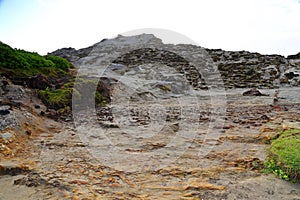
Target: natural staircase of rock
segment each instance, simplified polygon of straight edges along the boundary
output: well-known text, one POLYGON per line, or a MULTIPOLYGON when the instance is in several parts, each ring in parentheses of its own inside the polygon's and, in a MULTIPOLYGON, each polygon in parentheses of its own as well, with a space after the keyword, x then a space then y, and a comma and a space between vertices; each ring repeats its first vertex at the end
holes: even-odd
POLYGON ((157 63, 173 67, 180 73, 185 75, 187 80, 194 89, 199 89, 199 86, 203 88, 205 84, 203 79, 201 79, 201 76, 198 70, 186 60, 182 57, 170 51, 161 50, 157 49, 145 48, 141 48, 143 49, 138 49, 125 54, 113 61, 113 63, 122 64, 128 66, 132 68, 140 65, 150 63, 155 64, 157 63))

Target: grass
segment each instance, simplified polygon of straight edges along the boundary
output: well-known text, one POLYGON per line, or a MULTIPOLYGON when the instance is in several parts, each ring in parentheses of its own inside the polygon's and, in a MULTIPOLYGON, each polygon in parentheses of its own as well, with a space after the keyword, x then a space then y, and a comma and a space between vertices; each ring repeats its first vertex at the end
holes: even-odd
POLYGON ((269 173, 273 173, 274 174, 280 178, 284 180, 285 180, 289 181, 290 179, 287 173, 280 168, 277 164, 275 160, 272 158, 270 159, 265 163, 265 168, 266 166, 265 172, 269 173))
POLYGON ((57 68, 50 67, 47 67, 43 68, 34 68, 24 69, 20 68, 16 69, 0 68, 0 74, 5 75, 13 79, 16 78, 22 78, 35 76, 41 74, 45 75, 46 76, 55 77, 62 76, 67 74, 67 72, 61 69, 57 68))
POLYGON ((44 90, 40 90, 39 92, 39 96, 45 104, 47 104, 49 107, 57 110, 58 109, 64 108, 68 106, 69 108, 71 105, 71 101, 73 90, 72 88, 65 88, 53 90, 47 88, 44 90))
MULTIPOLYGON (((85 98, 80 95, 80 94, 77 89, 84 88, 93 87, 97 87, 95 86, 99 83, 95 80, 93 80, 81 78, 82 79, 77 79, 77 84, 76 86, 81 88, 74 88, 74 80, 67 83, 62 86, 61 88, 57 89, 51 89, 47 88, 44 90, 40 90, 39 92, 39 96, 42 100, 47 106, 48 107, 56 110, 60 110, 62 112, 70 111, 70 109, 72 106, 72 97, 73 93, 79 97, 80 98, 85 98)), ((96 88, 95 94, 94 92, 96 106, 97 106, 101 107, 106 105, 108 101, 107 97, 106 99, 96 88)))
POLYGON ((269 159, 265 164, 267 171, 271 172, 275 174, 281 178, 285 180, 295 181, 299 181, 300 177, 300 129, 290 129, 280 133, 279 137, 273 140, 270 147, 269 152, 269 159))

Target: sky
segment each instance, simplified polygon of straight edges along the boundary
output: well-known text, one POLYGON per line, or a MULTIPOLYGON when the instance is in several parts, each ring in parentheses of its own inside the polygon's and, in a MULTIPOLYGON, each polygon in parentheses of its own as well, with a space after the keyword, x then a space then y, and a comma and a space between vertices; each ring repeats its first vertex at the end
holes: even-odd
MULTIPOLYGON (((179 0, 112 0, 108 1, 92 0, 0 0, 0 40, 10 46, 40 53, 44 55, 57 49, 65 47, 84 48, 98 42, 104 38, 111 38, 123 33, 138 29, 151 28, 167 29, 181 34, 196 42, 200 46, 208 48, 219 48, 234 51, 244 50, 266 54, 278 54, 286 56, 300 52, 300 0, 294 0, 179 0)), ((162 40, 167 42, 168 36, 162 40)))

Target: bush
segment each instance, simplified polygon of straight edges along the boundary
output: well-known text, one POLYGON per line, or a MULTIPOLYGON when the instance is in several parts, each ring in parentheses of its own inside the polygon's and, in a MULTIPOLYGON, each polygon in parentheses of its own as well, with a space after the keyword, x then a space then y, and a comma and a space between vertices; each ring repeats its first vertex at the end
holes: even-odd
POLYGON ((46 59, 53 62, 55 66, 56 67, 61 69, 66 70, 73 67, 72 66, 66 59, 56 56, 48 55, 44 57, 46 58, 46 59))
POLYGON ((43 102, 47 105, 47 107, 57 110, 63 108, 72 106, 71 105, 71 101, 73 89, 71 88, 65 88, 53 90, 47 88, 44 90, 40 90, 39 92, 39 96, 43 102))
POLYGON ((96 87, 96 90, 94 94, 95 98, 93 100, 95 101, 95 105, 96 107, 100 107, 104 106, 108 103, 110 99, 107 99, 109 98, 103 96, 99 90, 99 85, 97 81, 95 80, 83 79, 83 78, 77 80, 77 88, 78 89, 74 88, 74 82, 72 81, 65 84, 59 89, 51 89, 47 88, 44 90, 40 90, 39 92, 39 96, 42 101, 46 104, 48 108, 51 108, 57 110, 65 110, 65 108, 71 109, 72 105, 72 99, 73 95, 77 95, 77 99, 78 98, 85 102, 91 100, 86 97, 86 96, 79 93, 78 88, 80 91, 84 88, 96 87))
POLYGON ((63 58, 55 56, 42 56, 36 53, 30 52, 23 50, 19 50, 11 48, 10 46, 0 42, 0 70, 11 75, 13 74, 14 77, 19 76, 28 76, 40 74, 49 75, 53 75, 62 74, 62 71, 65 71, 72 67, 72 66, 68 61, 63 58))
POLYGON ((7 68, 11 69, 22 68, 24 69, 30 67, 30 65, 27 61, 27 60, 17 53, 17 51, 13 49, 9 46, 1 42, 0 43, 0 68, 7 68))
POLYGON ((280 168, 277 164, 275 160, 272 158, 271 158, 265 163, 266 171, 270 173, 274 173, 276 175, 280 178, 289 181, 287 180, 291 180, 290 179, 287 173, 280 168))
POLYGON ((269 159, 266 164, 266 167, 271 171, 280 177, 286 180, 300 180, 300 129, 290 129, 282 132, 278 138, 273 140, 270 148, 269 155, 269 159))

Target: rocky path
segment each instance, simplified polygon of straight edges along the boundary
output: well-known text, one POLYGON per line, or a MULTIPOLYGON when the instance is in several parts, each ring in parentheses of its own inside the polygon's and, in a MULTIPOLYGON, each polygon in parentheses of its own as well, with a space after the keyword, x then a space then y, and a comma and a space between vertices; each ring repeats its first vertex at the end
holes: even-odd
POLYGON ((36 126, 28 140, 26 148, 29 153, 27 157, 21 154, 9 159, 1 158, 1 169, 0 186, 0 199, 231 199, 300 199, 300 184, 293 184, 278 179, 271 175, 261 174, 262 164, 265 158, 269 140, 276 130, 282 128, 282 122, 299 121, 300 107, 299 103, 294 103, 293 98, 299 98, 298 88, 282 90, 279 103, 274 104, 273 99, 275 90, 264 90, 271 96, 249 97, 240 95, 243 90, 227 90, 227 106, 223 126, 215 124, 212 130, 220 132, 217 138, 207 138, 207 131, 213 115, 207 107, 211 101, 209 97, 202 96, 200 102, 193 106, 187 98, 181 103, 163 100, 158 104, 141 102, 124 105, 129 112, 130 122, 120 118, 118 104, 113 104, 99 113, 96 123, 83 131, 80 125, 76 126, 72 123, 59 123, 37 115, 37 110, 25 110, 33 116, 31 123, 36 126), (185 118, 185 112, 192 111, 197 114, 197 128, 191 125, 193 117, 185 118), (101 134, 104 130, 111 143, 106 143, 101 134), (210 147, 210 151, 202 155, 203 147, 210 147), (172 143, 172 139, 178 134, 177 140, 183 143, 172 143), (110 153, 113 148, 118 148, 120 154, 110 153), (153 112, 154 108, 159 108, 165 112, 153 112), (186 144, 184 149, 175 145, 186 144), (101 112, 114 118, 104 117, 101 112), (181 155, 176 159, 172 159, 174 155, 181 155), (186 130, 188 134, 178 135, 186 130), (87 134, 85 138, 81 137, 83 133, 87 134))

